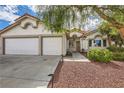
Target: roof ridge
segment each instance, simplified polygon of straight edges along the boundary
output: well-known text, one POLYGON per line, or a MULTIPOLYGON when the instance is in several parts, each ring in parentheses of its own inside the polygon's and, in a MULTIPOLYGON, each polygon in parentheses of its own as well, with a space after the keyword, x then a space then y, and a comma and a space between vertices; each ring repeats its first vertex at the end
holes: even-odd
POLYGON ((25 14, 16 19, 14 23, 10 25, 9 25, 3 29, 1 31, 0 29, 0 34, 4 33, 5 32, 9 29, 17 25, 18 23, 19 22, 24 19, 24 18, 29 17, 39 20, 41 20, 36 17, 26 13, 25 14))

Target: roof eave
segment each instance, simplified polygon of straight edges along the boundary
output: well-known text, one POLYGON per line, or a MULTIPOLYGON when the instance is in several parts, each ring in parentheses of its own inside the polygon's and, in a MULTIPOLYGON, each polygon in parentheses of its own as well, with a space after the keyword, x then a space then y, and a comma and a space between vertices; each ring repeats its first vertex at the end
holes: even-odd
POLYGON ((39 19, 38 18, 28 14, 24 14, 24 15, 16 19, 14 23, 6 27, 2 30, 0 31, 0 35, 12 28, 19 24, 20 24, 21 21, 26 18, 30 18, 28 17, 32 18, 36 20, 41 20, 39 19))

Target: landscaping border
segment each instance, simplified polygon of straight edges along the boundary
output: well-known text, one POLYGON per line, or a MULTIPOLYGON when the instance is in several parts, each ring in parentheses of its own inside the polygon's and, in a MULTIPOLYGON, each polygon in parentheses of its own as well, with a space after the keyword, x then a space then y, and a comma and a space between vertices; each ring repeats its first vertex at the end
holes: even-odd
POLYGON ((60 60, 57 66, 51 79, 47 87, 48 88, 54 88, 54 83, 56 83, 58 81, 59 77, 59 72, 60 72, 64 62, 63 61, 62 59, 61 62, 60 60), (52 84, 53 82, 53 86, 52 84))

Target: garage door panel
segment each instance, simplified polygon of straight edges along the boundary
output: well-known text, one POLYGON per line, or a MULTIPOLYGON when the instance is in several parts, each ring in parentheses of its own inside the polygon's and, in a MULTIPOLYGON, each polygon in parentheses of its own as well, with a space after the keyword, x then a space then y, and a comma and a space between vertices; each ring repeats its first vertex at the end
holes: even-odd
POLYGON ((38 38, 7 38, 9 39, 5 39, 5 54, 18 54, 33 55, 38 55, 38 38))
POLYGON ((43 39, 43 55, 61 55, 62 53, 62 38, 60 37, 46 37, 44 38, 43 39))

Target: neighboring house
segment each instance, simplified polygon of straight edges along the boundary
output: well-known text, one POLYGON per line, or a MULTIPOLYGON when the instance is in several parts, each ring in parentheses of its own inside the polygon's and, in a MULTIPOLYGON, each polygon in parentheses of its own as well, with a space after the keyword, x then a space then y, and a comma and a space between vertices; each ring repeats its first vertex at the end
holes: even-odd
POLYGON ((63 55, 61 54, 66 55, 67 50, 76 51, 82 52, 82 49, 87 50, 90 48, 98 47, 99 48, 104 48, 108 47, 108 44, 107 37, 102 35, 98 32, 88 31, 84 31, 76 32, 76 31, 69 33, 60 33, 52 32, 47 30, 42 22, 39 22, 37 18, 27 14, 26 14, 15 20, 15 23, 7 27, 0 32, 0 54, 9 54, 28 55, 63 55))

